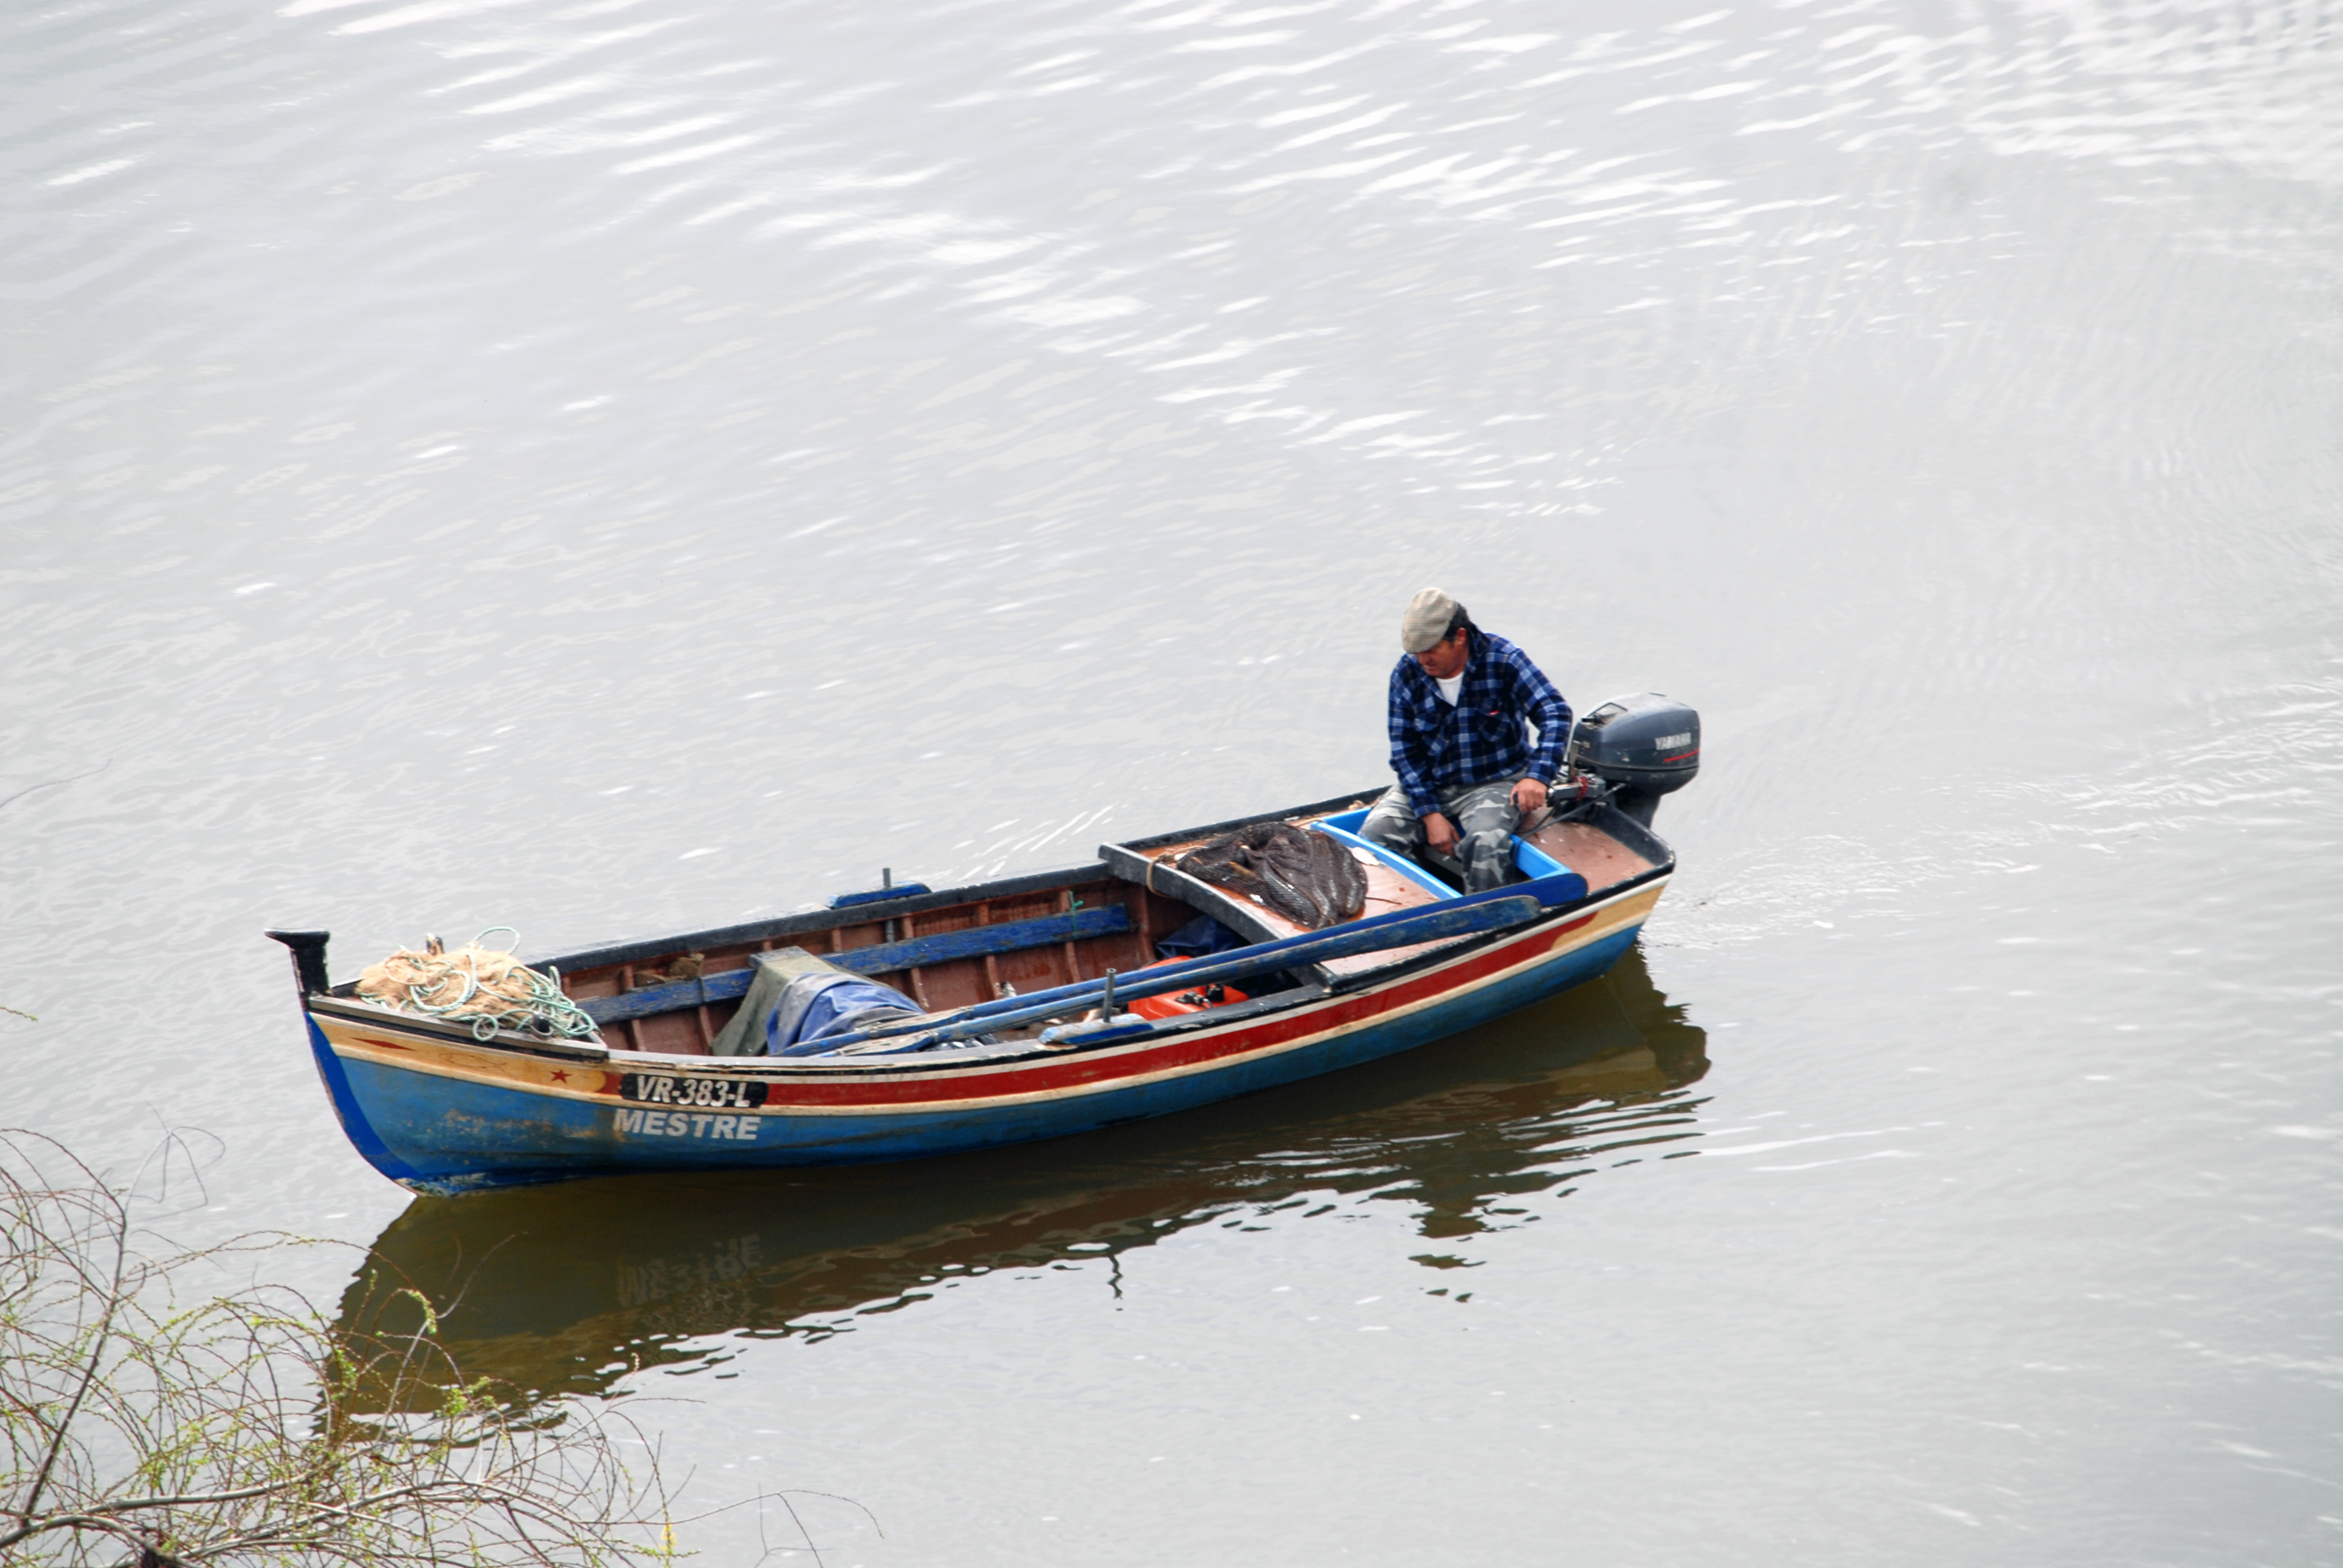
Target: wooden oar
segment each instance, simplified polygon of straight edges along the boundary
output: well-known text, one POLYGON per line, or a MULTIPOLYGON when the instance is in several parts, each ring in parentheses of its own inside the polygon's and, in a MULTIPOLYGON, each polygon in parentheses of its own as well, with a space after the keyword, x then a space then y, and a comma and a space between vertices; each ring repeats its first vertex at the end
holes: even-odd
POLYGON ((1098 1002, 1110 994, 1119 1001, 1394 948, 1483 933, 1527 923, 1544 913, 1544 906, 1532 894, 1515 892, 1374 917, 1322 933, 1309 933, 1172 965, 1163 965, 976 1006, 941 1020, 909 1020, 825 1040, 825 1053, 864 1040, 914 1034, 929 1035, 934 1044, 1050 1018, 1098 1002))

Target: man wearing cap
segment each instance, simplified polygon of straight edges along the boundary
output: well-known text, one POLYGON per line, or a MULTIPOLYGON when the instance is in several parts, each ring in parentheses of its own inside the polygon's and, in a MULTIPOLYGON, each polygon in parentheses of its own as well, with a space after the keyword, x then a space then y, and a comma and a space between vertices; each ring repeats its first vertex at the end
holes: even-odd
POLYGON ((1559 775, 1574 715, 1562 696, 1520 648, 1473 626, 1465 608, 1443 590, 1429 588, 1414 596, 1404 614, 1400 633, 1403 654, 1391 675, 1388 703, 1391 761, 1399 781, 1375 806, 1361 828, 1363 838, 1412 859, 1424 849, 1462 862, 1468 893, 1503 886, 1511 873, 1511 837, 1523 817, 1545 804, 1547 784, 1559 775), (1538 729, 1534 751, 1526 741, 1524 720, 1538 729))

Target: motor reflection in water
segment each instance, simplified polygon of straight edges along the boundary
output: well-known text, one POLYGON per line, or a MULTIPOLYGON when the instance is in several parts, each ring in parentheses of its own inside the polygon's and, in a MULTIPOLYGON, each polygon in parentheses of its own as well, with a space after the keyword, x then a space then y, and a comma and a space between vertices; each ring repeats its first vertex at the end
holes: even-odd
POLYGON ((1290 1208, 1342 1197, 1412 1203, 1425 1250, 1411 1256, 1436 1270, 1465 1261, 1443 1243, 1523 1221, 1531 1194, 1567 1192, 1599 1167, 1682 1151, 1698 1101, 1686 1091, 1706 1072, 1705 1035, 1657 991, 1636 949, 1602 980, 1483 1028, 1378 1064, 1195 1111, 1048 1144, 891 1166, 613 1179, 415 1201, 387 1227, 343 1300, 345 1330, 411 1327, 417 1311, 396 1292, 411 1287, 440 1304, 443 1341, 467 1375, 499 1378, 527 1394, 600 1393, 638 1367, 722 1362, 733 1349, 709 1336, 822 1337, 851 1330, 858 1317, 911 1307, 956 1277, 1101 1261, 1170 1235, 1212 1222, 1241 1224, 1290 1208))

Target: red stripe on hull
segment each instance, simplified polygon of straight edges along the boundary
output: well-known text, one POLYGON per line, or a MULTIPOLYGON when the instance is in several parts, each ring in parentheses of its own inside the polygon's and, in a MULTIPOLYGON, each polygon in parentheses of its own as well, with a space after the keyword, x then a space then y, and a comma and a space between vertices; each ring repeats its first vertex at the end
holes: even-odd
POLYGON ((1448 968, 1333 1002, 1315 1004, 1222 1033, 1205 1031, 1130 1051, 1089 1053, 992 1072, 958 1070, 928 1078, 818 1082, 797 1079, 769 1079, 766 1112, 799 1108, 940 1106, 1001 1097, 1048 1094, 1214 1063, 1358 1024, 1449 991, 1462 990, 1548 952, 1557 938, 1585 928, 1596 917, 1590 913, 1478 954, 1448 968))

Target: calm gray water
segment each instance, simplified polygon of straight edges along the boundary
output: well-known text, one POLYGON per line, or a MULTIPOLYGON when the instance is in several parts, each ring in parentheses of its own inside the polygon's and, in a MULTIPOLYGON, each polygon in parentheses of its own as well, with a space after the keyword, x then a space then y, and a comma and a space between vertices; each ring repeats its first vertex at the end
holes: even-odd
MULTIPOLYGON (((2305 4, 1219 4, 678 6, 669 0, 23 3, 0 22, 0 1110, 126 1173, 170 1126, 207 1132, 202 1220, 373 1242, 426 1273, 508 1239, 450 1330, 473 1362, 556 1395, 632 1401, 708 1506, 789 1485, 856 1500, 804 1506, 832 1564, 2343 1563, 2343 13, 2305 4), (1631 964, 1554 1005, 1374 1069, 1103 1137, 945 1164, 723 1182, 600 1183, 452 1203, 409 1201, 346 1146, 313 1077, 269 925, 330 926, 339 976, 420 934, 513 923, 533 953, 790 910, 894 870, 939 884, 1081 859, 1095 842, 1320 797, 1375 779, 1398 608, 1433 581, 1532 651, 1576 704, 1654 688, 1703 710, 1707 769, 1659 818, 1684 868, 1631 964)), ((688 1536, 724 1563, 757 1559, 749 1510, 688 1536)), ((288 1264, 330 1306, 350 1257, 288 1264)))

